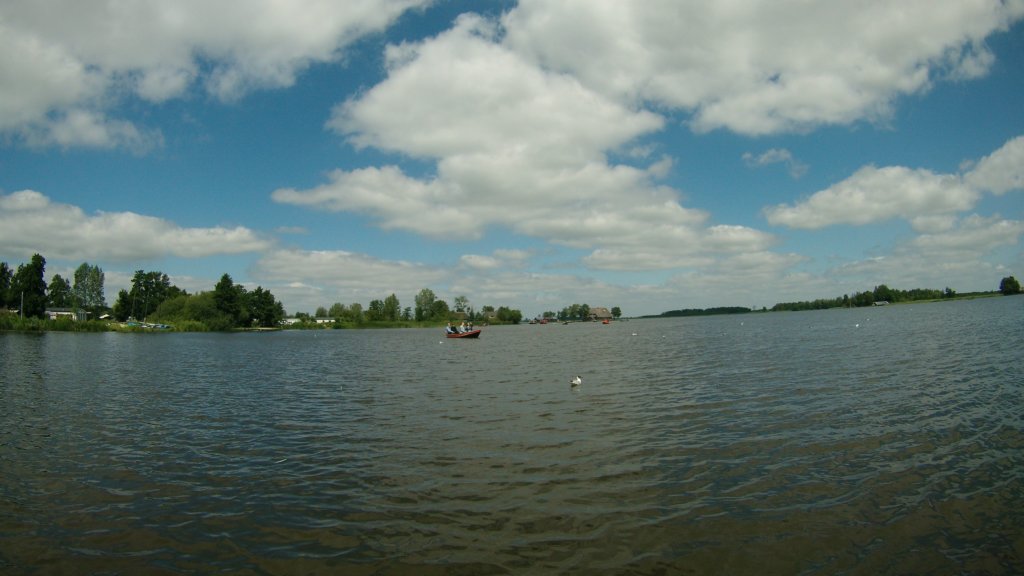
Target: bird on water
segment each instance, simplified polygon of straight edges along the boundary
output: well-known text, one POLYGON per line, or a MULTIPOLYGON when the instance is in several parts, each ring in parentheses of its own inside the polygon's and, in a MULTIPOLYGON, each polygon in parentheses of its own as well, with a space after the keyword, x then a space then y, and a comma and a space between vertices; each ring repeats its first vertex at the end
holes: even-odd
POLYGON ((574 387, 578 386, 582 384, 582 380, 580 376, 578 375, 571 380, 570 381, 571 386, 574 387))

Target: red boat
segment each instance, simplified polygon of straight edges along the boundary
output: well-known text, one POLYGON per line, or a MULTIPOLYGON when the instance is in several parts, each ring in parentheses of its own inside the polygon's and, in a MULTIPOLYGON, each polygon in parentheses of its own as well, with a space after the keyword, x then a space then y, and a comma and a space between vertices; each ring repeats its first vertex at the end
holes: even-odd
POLYGON ((457 333, 446 333, 446 338, 478 338, 482 330, 480 329, 476 329, 467 332, 457 333))

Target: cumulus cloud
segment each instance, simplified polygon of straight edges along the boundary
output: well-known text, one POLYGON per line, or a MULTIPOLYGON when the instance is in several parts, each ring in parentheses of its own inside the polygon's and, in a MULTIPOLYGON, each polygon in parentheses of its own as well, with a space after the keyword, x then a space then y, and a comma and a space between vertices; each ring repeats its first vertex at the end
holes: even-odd
POLYGON ((838 224, 862 225, 897 217, 909 219, 921 216, 956 213, 971 208, 980 196, 977 192, 964 184, 958 176, 936 174, 924 169, 914 170, 899 166, 879 168, 867 165, 845 180, 813 195, 809 199, 792 206, 782 205, 766 209, 765 213, 770 223, 795 228, 815 229, 838 224))
POLYGON ((124 261, 142 260, 170 256, 193 258, 260 251, 268 248, 271 244, 251 230, 241 227, 184 228, 164 219, 127 212, 100 212, 88 216, 80 207, 54 202, 37 191, 23 190, 6 195, 0 194, 0 244, 10 252, 26 255, 41 253, 50 258, 72 260, 106 259, 124 261))
MULTIPOLYGON (((576 248, 595 250, 586 263, 601 268, 636 269, 637 265, 661 269, 685 262, 703 262, 700 251, 738 251, 763 248, 769 236, 749 229, 705 229, 709 214, 680 205, 677 191, 655 182, 672 168, 672 159, 660 156, 649 167, 610 163, 607 153, 618 150, 633 158, 636 140, 662 127, 663 119, 653 113, 635 110, 590 90, 570 76, 545 71, 501 45, 494 23, 476 16, 463 16, 445 33, 419 43, 391 46, 388 50, 388 77, 381 84, 337 106, 328 125, 358 146, 367 146, 435 161, 436 173, 426 177, 412 177, 396 165, 332 172, 327 183, 308 190, 280 189, 271 194, 275 201, 331 211, 350 211, 370 215, 385 229, 398 228, 429 236, 477 238, 490 226, 500 226, 525 235, 576 248)), ((485 267, 492 257, 470 257, 467 263, 485 267)))
POLYGON ((971 209, 985 191, 997 194, 1024 189, 1024 137, 1017 137, 977 163, 965 174, 936 174, 930 171, 896 166, 880 168, 865 166, 848 178, 793 205, 780 205, 763 210, 769 223, 793 228, 816 229, 839 224, 863 225, 895 218, 907 219, 920 232, 949 229, 951 216, 971 209))
POLYGON ((99 0, 75 0, 52 2, 8 2, 0 6, 0 131, 22 136, 29 144, 102 147, 129 146, 138 149, 144 136, 143 147, 158 144, 160 139, 122 119, 108 118, 105 112, 117 100, 128 96, 156 103, 183 96, 191 87, 199 85, 216 98, 230 102, 254 89, 287 87, 312 63, 338 61, 347 45, 368 34, 384 29, 409 8, 430 4, 428 0, 356 0, 340 3, 324 0, 304 0, 282 4, 271 0, 207 2, 200 1, 112 3, 99 0))
POLYGON ((973 188, 1000 195, 1012 190, 1020 191, 1024 189, 1024 136, 1020 136, 1009 141, 998 150, 982 159, 966 174, 964 179, 967 184, 973 188))
POLYGON ((822 124, 848 124, 862 119, 885 120, 896 97, 927 90, 937 79, 977 77, 986 73, 993 60, 983 41, 992 32, 1004 30, 1024 14, 1024 3, 1019 1, 937 2, 922 0, 895 3, 885 0, 851 3, 761 0, 713 5, 699 0, 660 0, 626 3, 609 0, 577 0, 554 3, 537 0, 523 0, 504 17, 505 43, 522 56, 546 68, 575 75, 585 86, 621 101, 646 102, 693 112, 691 127, 699 132, 721 128, 752 135, 807 129, 822 124))

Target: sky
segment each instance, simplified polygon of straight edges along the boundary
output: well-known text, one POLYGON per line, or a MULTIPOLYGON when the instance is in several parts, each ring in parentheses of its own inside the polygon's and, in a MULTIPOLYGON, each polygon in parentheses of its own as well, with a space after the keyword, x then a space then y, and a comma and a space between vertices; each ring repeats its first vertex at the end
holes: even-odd
POLYGON ((42 253, 47 275, 69 278, 83 261, 103 268, 108 305, 137 270, 160 271, 188 292, 210 291, 225 272, 248 289, 269 289, 290 314, 396 296, 405 308, 424 287, 450 303, 464 295, 474 308, 507 306, 531 317, 576 303, 619 308, 626 317, 719 306, 770 307, 776 303, 851 295, 877 286, 992 291, 1005 276, 1024 277, 1024 0, 741 0, 556 1, 416 0, 182 0, 175 2, 72 0, 0 0, 0 259, 14 268, 42 253))

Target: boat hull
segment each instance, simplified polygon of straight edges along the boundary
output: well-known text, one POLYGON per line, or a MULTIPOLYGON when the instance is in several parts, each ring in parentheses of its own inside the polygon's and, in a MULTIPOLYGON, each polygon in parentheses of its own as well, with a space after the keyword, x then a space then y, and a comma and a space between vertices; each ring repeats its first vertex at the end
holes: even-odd
POLYGON ((462 333, 447 333, 446 336, 448 338, 478 338, 483 330, 477 329, 468 332, 462 333))

